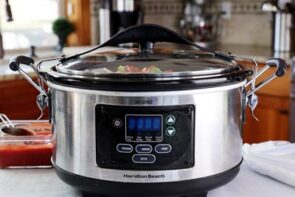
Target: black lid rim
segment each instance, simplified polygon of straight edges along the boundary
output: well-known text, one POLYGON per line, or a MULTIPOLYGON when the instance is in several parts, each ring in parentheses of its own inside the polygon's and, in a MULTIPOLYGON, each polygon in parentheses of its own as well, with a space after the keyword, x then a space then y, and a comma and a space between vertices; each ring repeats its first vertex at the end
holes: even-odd
POLYGON ((241 82, 243 81, 253 74, 253 70, 244 70, 226 75, 219 76, 215 76, 211 78, 195 79, 171 79, 167 80, 155 81, 147 79, 143 80, 141 79, 137 81, 135 77, 132 81, 130 78, 125 79, 113 80, 108 79, 106 80, 98 79, 100 80, 94 80, 64 77, 56 77, 48 73, 41 73, 42 77, 44 77, 46 81, 55 84, 63 86, 76 88, 97 90, 114 91, 136 91, 140 92, 151 91, 165 91, 186 90, 202 88, 217 87, 224 86, 229 84, 241 82))
POLYGON ((153 74, 149 73, 143 74, 127 74, 113 73, 101 74, 96 76, 72 75, 67 74, 58 72, 55 67, 51 67, 49 70, 45 71, 48 75, 50 75, 55 78, 60 78, 72 80, 91 81, 118 82, 141 82, 172 81, 195 80, 203 80, 217 78, 225 78, 229 76, 233 76, 244 75, 244 73, 248 73, 251 72, 247 77, 253 73, 251 69, 244 69, 239 66, 236 67, 230 68, 218 73, 214 72, 211 74, 202 74, 199 72, 188 72, 168 74, 159 73, 153 74))

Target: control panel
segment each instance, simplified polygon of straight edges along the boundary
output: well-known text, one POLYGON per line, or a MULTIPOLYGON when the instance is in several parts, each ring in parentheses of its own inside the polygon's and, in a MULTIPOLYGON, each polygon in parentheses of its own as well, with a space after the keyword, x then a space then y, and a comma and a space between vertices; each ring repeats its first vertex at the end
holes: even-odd
POLYGON ((194 119, 195 109, 193 105, 153 107, 122 106, 100 105, 96 105, 96 157, 97 165, 102 168, 134 170, 164 170, 189 168, 194 166, 194 119))

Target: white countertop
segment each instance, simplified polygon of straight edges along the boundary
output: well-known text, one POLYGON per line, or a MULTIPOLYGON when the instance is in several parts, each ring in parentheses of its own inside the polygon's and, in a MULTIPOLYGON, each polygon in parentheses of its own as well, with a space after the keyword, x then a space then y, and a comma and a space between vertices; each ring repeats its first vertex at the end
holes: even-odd
MULTIPOLYGON (((0 169, 0 196, 11 197, 82 197, 82 195, 79 191, 65 184, 58 178, 53 169, 0 169)), ((246 164, 242 164, 240 173, 233 181, 217 189, 213 190, 208 193, 208 197, 284 197, 295 197, 295 188, 281 183, 267 177, 257 174, 249 169, 246 164)))

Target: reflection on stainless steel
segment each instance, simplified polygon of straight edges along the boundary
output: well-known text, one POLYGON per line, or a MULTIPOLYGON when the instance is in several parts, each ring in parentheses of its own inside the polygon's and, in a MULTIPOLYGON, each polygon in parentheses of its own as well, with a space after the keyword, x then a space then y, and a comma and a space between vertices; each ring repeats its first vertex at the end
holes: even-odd
POLYGON ((140 93, 120 92, 114 92, 83 90, 74 88, 68 88, 51 84, 48 85, 52 87, 52 93, 53 122, 57 137, 56 149, 53 161, 59 167, 69 172, 96 179, 120 182, 169 182, 194 179, 209 176, 223 172, 239 164, 242 159, 241 150, 242 145, 241 130, 241 110, 245 104, 242 100, 244 92, 244 86, 245 82, 232 86, 216 87, 211 90, 210 89, 168 92, 144 92, 140 93), (137 99, 151 98, 155 102, 151 105, 145 103, 145 106, 194 105, 196 109, 195 120, 195 166, 189 169, 169 170, 160 171, 166 178, 124 179, 124 174, 128 174, 145 175, 146 171, 113 170, 98 167, 96 163, 96 156, 95 127, 95 106, 98 104, 106 104, 116 106, 139 106, 134 104, 137 99))

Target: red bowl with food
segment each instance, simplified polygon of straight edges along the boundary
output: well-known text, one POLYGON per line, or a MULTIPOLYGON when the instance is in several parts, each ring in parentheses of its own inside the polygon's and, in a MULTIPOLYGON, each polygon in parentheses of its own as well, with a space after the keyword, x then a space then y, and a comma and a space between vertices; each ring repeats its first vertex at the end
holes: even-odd
POLYGON ((0 168, 43 168, 52 166, 51 161, 52 152, 53 146, 53 136, 51 126, 48 122, 42 121, 13 121, 14 127, 7 127, 4 125, 0 125, 0 168))

